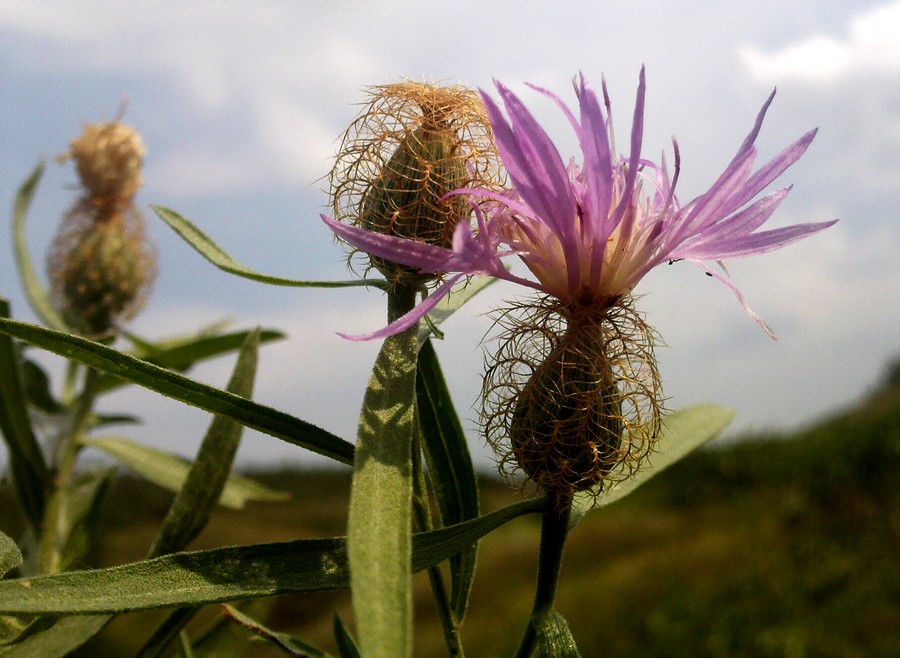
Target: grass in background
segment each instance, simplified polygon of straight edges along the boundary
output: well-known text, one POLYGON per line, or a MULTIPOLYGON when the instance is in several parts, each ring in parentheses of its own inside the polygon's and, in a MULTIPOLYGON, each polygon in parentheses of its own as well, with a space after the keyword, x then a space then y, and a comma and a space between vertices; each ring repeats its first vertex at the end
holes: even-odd
MULTIPOLYGON (((674 657, 871 657, 900 655, 900 562, 897 549, 900 526, 900 386, 894 376, 863 404, 795 435, 759 437, 693 454, 623 501, 586 517, 569 539, 556 607, 568 620, 584 656, 674 657)), ((482 540, 469 616, 461 631, 468 658, 513 655, 530 609, 540 521, 526 516, 507 525, 482 540)), ((293 492, 291 503, 252 504, 242 512, 220 510, 192 548, 343 535, 350 474, 285 471, 253 474, 271 487, 293 492)), ((91 558, 92 565, 109 565, 142 558, 171 498, 153 485, 122 477, 111 492, 104 531, 91 558)), ((332 652, 331 625, 334 612, 349 620, 349 592, 328 592, 278 597, 271 602, 269 623, 332 652)), ((78 655, 97 658, 131 655, 163 613, 143 613, 121 617, 78 655)), ((444 656, 442 635, 426 590, 426 578, 417 576, 416 656, 444 656)), ((482 506, 485 512, 516 500, 517 493, 487 476, 482 483, 482 506)), ((261 643, 250 655, 263 657, 284 655, 261 643)), ((16 537, 16 520, 3 514, 0 527, 16 537)))

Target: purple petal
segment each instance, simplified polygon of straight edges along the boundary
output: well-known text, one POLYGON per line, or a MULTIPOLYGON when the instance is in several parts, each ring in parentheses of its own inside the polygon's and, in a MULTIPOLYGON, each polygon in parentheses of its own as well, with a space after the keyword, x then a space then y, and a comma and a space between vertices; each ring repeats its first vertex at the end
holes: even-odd
POLYGON ((489 116, 501 158, 519 195, 526 204, 561 236, 565 233, 567 220, 574 215, 575 204, 568 181, 567 172, 561 157, 546 134, 515 96, 498 81, 497 85, 511 119, 508 124, 497 104, 486 94, 482 94, 489 116), (566 216, 565 207, 571 207, 571 214, 566 216))
POLYGON ((676 217, 670 233, 665 242, 665 251, 675 252, 679 245, 687 241, 693 236, 701 233, 724 216, 722 210, 728 206, 730 199, 740 192, 752 169, 755 150, 752 146, 749 150, 745 151, 742 158, 731 163, 706 193, 688 203, 676 217))
POLYGON ((791 188, 786 188, 767 196, 740 212, 715 224, 677 247, 671 257, 684 258, 696 257, 701 258, 720 258, 717 254, 716 250, 723 241, 739 239, 747 236, 768 220, 789 192, 791 188), (701 256, 700 254, 714 254, 701 256))
POLYGON ((523 201, 531 207, 536 218, 551 227, 558 236, 569 266, 567 270, 570 284, 574 286, 580 277, 577 258, 579 238, 573 219, 576 215, 577 204, 567 170, 559 153, 546 133, 518 98, 501 83, 495 82, 496 86, 503 99, 510 122, 508 127, 497 107, 483 94, 495 134, 499 152, 517 192, 523 201))
POLYGON ((774 98, 776 91, 774 88, 763 105, 757 116, 753 127, 738 150, 733 159, 731 164, 742 158, 746 151, 752 147, 761 129, 766 113, 774 98))
POLYGON ((334 233, 358 249, 374 256, 407 266, 419 268, 421 271, 428 272, 440 271, 453 256, 453 251, 421 242, 395 236, 385 235, 338 222, 324 215, 319 215, 334 233))
POLYGON ((817 129, 813 129, 790 145, 768 163, 761 168, 748 179, 743 192, 732 200, 733 205, 730 211, 740 207, 755 196, 780 175, 803 155, 816 135, 817 129))
POLYGON ((631 137, 631 149, 626 178, 626 183, 621 202, 602 233, 596 237, 602 240, 606 240, 612 232, 619 224, 625 216, 629 216, 628 225, 622 227, 621 235, 626 242, 630 234, 632 217, 625 212, 631 202, 640 159, 640 153, 642 145, 644 105, 646 88, 645 70, 642 65, 639 77, 639 84, 633 117, 631 137))
POLYGON ((491 239, 491 231, 480 208, 473 204, 479 224, 479 231, 474 235, 468 222, 460 222, 455 229, 453 239, 453 258, 447 270, 472 274, 476 273, 494 275, 499 271, 505 271, 500 258, 495 241, 491 239))
POLYGON ((705 250, 699 249, 688 249, 684 254, 677 252, 672 254, 671 258, 710 259, 717 259, 736 258, 765 253, 788 245, 812 234, 825 229, 835 224, 838 220, 833 220, 828 222, 799 224, 770 230, 719 242, 705 250))
POLYGON ((359 342, 384 338, 401 332, 413 326, 423 317, 436 307, 439 302, 449 293, 451 289, 464 275, 459 274, 450 278, 413 309, 385 327, 377 331, 366 334, 357 335, 337 334, 348 340, 359 342))
POLYGON ((582 75, 578 97, 581 110, 581 126, 577 132, 584 159, 582 171, 587 182, 588 192, 583 210, 592 228, 598 224, 602 225, 607 220, 612 201, 612 184, 613 174, 611 153, 606 122, 596 95, 588 85, 582 75))
POLYGON ((580 108, 580 123, 558 96, 538 86, 529 84, 529 87, 553 101, 564 114, 578 137, 584 159, 581 171, 587 182, 589 192, 581 202, 588 205, 581 210, 589 218, 607 218, 611 204, 612 164, 607 124, 596 95, 582 75, 579 83, 575 88, 580 108))
POLYGON ((755 312, 750 308, 739 289, 725 277, 713 271, 703 263, 699 261, 691 259, 693 263, 703 270, 710 276, 725 284, 734 294, 744 310, 767 334, 772 340, 777 340, 777 337, 764 320, 755 312))

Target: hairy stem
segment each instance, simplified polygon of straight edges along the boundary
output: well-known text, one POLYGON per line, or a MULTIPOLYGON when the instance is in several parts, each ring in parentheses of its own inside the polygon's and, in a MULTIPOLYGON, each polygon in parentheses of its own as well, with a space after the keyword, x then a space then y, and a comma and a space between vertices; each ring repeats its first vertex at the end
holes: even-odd
POLYGON ((81 448, 81 440, 96 397, 99 372, 92 368, 86 368, 83 389, 70 408, 70 420, 59 439, 54 458, 52 490, 43 518, 39 543, 37 570, 39 574, 50 574, 57 573, 65 568, 64 555, 72 524, 70 509, 71 483, 78 455, 81 448))
POLYGON ((534 601, 531 616, 518 650, 515 658, 528 658, 533 651, 537 637, 536 628, 539 620, 551 613, 559 580, 563 551, 568 532, 572 498, 560 499, 547 506, 542 516, 541 538, 537 580, 534 601))

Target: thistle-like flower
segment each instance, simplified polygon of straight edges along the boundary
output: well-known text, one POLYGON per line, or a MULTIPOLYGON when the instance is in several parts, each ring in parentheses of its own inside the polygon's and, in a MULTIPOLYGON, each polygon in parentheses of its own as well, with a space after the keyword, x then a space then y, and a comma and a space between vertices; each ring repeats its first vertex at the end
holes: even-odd
POLYGON ((53 302, 71 327, 86 335, 97 336, 107 333, 120 321, 132 317, 142 306, 156 275, 155 252, 145 233, 143 216, 132 201, 142 183, 141 172, 145 149, 139 134, 132 128, 115 121, 85 126, 83 133, 71 143, 70 152, 58 159, 74 159, 82 186, 82 194, 64 218, 49 250, 47 260, 53 302))
MULTIPOLYGON (((502 183, 501 167, 483 103, 475 91, 461 86, 442 86, 411 81, 375 86, 369 90, 370 99, 359 116, 344 133, 334 167, 329 175, 334 216, 338 221, 378 234, 449 248, 458 223, 468 221, 472 209, 463 197, 448 195, 459 187, 499 191, 502 183)), ((371 262, 391 283, 418 286, 438 277, 435 272, 419 272, 417 268, 370 253, 371 262)))
POLYGON ((606 480, 615 466, 629 473, 651 449, 659 430, 661 394, 653 351, 656 335, 633 309, 630 293, 645 274, 657 265, 686 258, 732 289, 745 310, 771 335, 765 323, 749 309, 735 285, 703 262, 748 256, 779 248, 830 226, 833 222, 803 224, 759 231, 790 190, 786 188, 752 200, 805 152, 816 132, 807 133, 754 172, 755 141, 773 96, 764 103, 753 127, 729 165, 706 193, 683 205, 674 193, 681 167, 678 146, 674 143, 674 170, 671 176, 664 158, 657 165, 641 157, 645 84, 642 68, 632 123, 629 155, 620 158, 613 153, 609 97, 604 83, 601 102, 582 76, 574 84, 579 106, 578 117, 553 93, 532 87, 558 105, 576 133, 582 153, 582 164, 565 163, 549 137, 516 95, 502 84, 495 83, 504 108, 482 93, 501 158, 513 185, 510 191, 460 190, 455 193, 494 203, 487 213, 477 206, 478 231, 460 222, 450 247, 422 244, 324 220, 342 238, 365 252, 424 271, 456 273, 415 309, 383 329, 355 339, 373 339, 401 331, 425 315, 463 276, 484 274, 519 283, 543 293, 536 301, 526 302, 500 315, 500 348, 490 359, 485 385, 484 419, 487 438, 501 453, 501 463, 520 468, 550 495, 563 503, 574 491, 592 488, 606 480), (537 280, 520 277, 504 269, 502 258, 516 254, 537 280), (500 447, 508 438, 511 450, 500 447))
POLYGON ((754 172, 755 142, 775 92, 762 107, 751 130, 731 162, 706 193, 683 205, 673 193, 680 171, 680 157, 676 143, 674 173, 670 176, 664 159, 659 166, 641 158, 645 81, 642 69, 633 119, 629 156, 618 158, 612 154, 608 95, 603 85, 604 112, 594 91, 581 76, 575 87, 580 112, 577 118, 558 97, 545 90, 534 88, 557 103, 575 130, 584 162, 567 166, 544 130, 509 88, 495 83, 510 120, 491 97, 482 93, 500 154, 512 183, 512 195, 479 190, 459 190, 494 200, 500 208, 486 217, 477 209, 479 227, 475 233, 466 222, 457 225, 451 248, 407 240, 322 218, 337 235, 364 252, 428 272, 443 271, 457 273, 412 312, 381 331, 355 338, 363 340, 394 334, 426 315, 463 275, 484 274, 513 281, 549 294, 566 303, 597 307, 609 306, 629 293, 646 273, 659 264, 687 258, 730 287, 753 318, 763 323, 745 304, 736 286, 702 262, 744 257, 780 248, 832 225, 835 221, 800 224, 758 232, 791 189, 787 187, 746 205, 802 155, 816 134, 813 129, 754 172), (538 280, 520 278, 504 269, 501 259, 517 253, 538 280))

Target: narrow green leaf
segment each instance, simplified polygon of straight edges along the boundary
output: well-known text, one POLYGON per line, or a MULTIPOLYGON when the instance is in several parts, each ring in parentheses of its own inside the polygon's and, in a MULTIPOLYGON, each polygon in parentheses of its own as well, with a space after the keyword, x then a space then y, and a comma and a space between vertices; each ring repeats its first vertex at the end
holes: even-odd
POLYGON ((63 407, 54 396, 51 390, 50 379, 46 372, 38 364, 31 360, 24 358, 21 361, 21 372, 24 391, 29 402, 37 408, 49 414, 60 413, 64 411, 63 407))
POLYGON ((603 507, 624 498, 650 479, 687 455, 716 437, 733 420, 734 412, 712 404, 702 404, 677 411, 663 419, 663 428, 656 451, 650 458, 650 463, 640 470, 632 477, 622 480, 609 487, 597 497, 591 492, 576 493, 572 509, 572 525, 574 526, 586 512, 595 507, 603 507))
POLYGON ((281 286, 328 288, 371 286, 386 290, 388 285, 384 280, 368 280, 368 279, 338 282, 320 281, 305 281, 282 278, 259 273, 236 262, 210 238, 189 221, 172 210, 159 206, 151 206, 158 216, 165 222, 202 256, 216 267, 226 272, 262 283, 281 286))
MULTIPOLYGON (((68 572, 54 575, 0 581, 0 614, 30 615, 35 614, 68 615, 124 612, 165 607, 182 607, 225 602, 295 592, 347 588, 350 582, 345 539, 333 538, 222 548, 210 550, 178 553, 130 564, 103 569, 68 572)), ((546 499, 531 499, 511 505, 469 522, 414 535, 412 568, 415 572, 442 561, 509 521, 522 515, 542 511, 547 505, 546 499)))
MULTIPOLYGON (((0 422, 0 428, 7 446, 12 483, 18 499, 25 514, 36 534, 41 525, 44 509, 46 488, 49 481, 49 473, 31 426, 16 347, 8 335, 0 335, 0 422)), ((0 321, 8 321, 10 311, 8 301, 0 297, 0 321)))
POLYGON ((42 619, 31 623, 52 624, 47 629, 35 634, 25 633, 21 639, 0 648, 0 658, 64 658, 101 630, 109 620, 107 615, 100 616, 74 616, 55 619, 42 619))
POLYGON ((25 223, 32 199, 45 167, 43 162, 38 164, 17 192, 13 213, 13 228, 14 250, 20 277, 28 300, 34 311, 43 323, 50 327, 61 330, 66 329, 66 324, 51 302, 47 291, 41 282, 32 264, 25 232, 25 223))
POLYGON ((333 621, 333 631, 340 658, 362 658, 355 641, 346 627, 339 615, 335 614, 333 621))
POLYGON ((8 616, 0 616, 0 650, 2 650, 2 646, 10 643, 22 634, 26 626, 25 622, 18 617, 8 616))
POLYGON ((137 417, 129 414, 97 414, 91 413, 88 425, 92 430, 109 425, 138 424, 142 421, 137 417))
MULTIPOLYGON (((161 367, 180 372, 187 371, 198 362, 238 350, 251 332, 247 331, 239 331, 226 334, 214 335, 201 335, 164 344, 154 344, 147 341, 141 341, 136 351, 129 352, 132 356, 161 367)), ((98 385, 98 391, 104 393, 130 383, 107 373, 101 379, 98 385)), ((285 334, 275 330, 261 330, 259 336, 260 344, 282 339, 285 334)), ((136 337, 130 335, 129 340, 136 341, 136 337)))
MULTIPOLYGON (((243 427, 238 423, 227 417, 216 415, 198 451, 197 456, 185 477, 184 482, 173 501, 150 551, 150 556, 156 556, 180 550, 196 537, 206 524, 216 504, 220 499, 226 500, 226 490, 231 480, 231 496, 239 486, 230 475, 234 457, 238 448, 243 427)), ((246 398, 251 398, 256 371, 259 342, 259 332, 249 334, 241 350, 232 376, 227 387, 228 391, 246 398)), ((241 499, 238 502, 241 506, 245 500, 241 499)))
POLYGON ((580 654, 565 618, 556 611, 551 611, 539 619, 533 621, 535 629, 535 646, 531 658, 580 658, 580 654))
POLYGON ((331 658, 331 655, 292 637, 288 634, 275 631, 230 605, 224 604, 223 608, 226 616, 252 633, 272 643, 288 655, 297 658, 331 658))
POLYGON ((134 345, 136 349, 130 353, 146 360, 146 355, 161 350, 165 350, 187 344, 200 338, 220 335, 223 330, 230 325, 230 321, 226 318, 202 326, 185 334, 176 334, 162 339, 145 339, 126 329, 120 330, 120 334, 134 345))
POLYGON ((15 542, 5 534, 0 531, 0 577, 22 564, 23 560, 22 554, 15 542))
POLYGON ((121 378, 198 408, 230 417, 249 427, 343 463, 352 464, 354 445, 318 427, 290 415, 190 379, 84 338, 0 317, 0 334, 8 335, 121 378))
POLYGON ((0 642, 0 646, 23 643, 31 637, 38 634, 46 631, 52 627, 58 617, 49 617, 25 618, 13 616, 0 616, 3 621, 4 631, 4 637, 2 642, 0 642))
POLYGON ((113 467, 80 473, 66 497, 66 512, 64 516, 65 529, 60 534, 66 538, 66 543, 60 559, 60 568, 64 569, 82 559, 88 552, 99 531, 99 511, 109 486, 116 471, 113 467))
POLYGON ((362 652, 368 658, 402 658, 411 654, 412 611, 411 562, 412 445, 415 429, 415 390, 417 333, 415 327, 386 338, 378 355, 365 396, 360 420, 348 517, 348 547, 351 572, 351 591, 358 636, 362 652))
MULTIPOLYGON (((120 437, 99 437, 81 440, 83 444, 103 451, 149 481, 177 494, 184 486, 191 468, 190 462, 169 453, 120 437)), ((222 506, 233 509, 242 509, 247 501, 256 500, 273 502, 286 500, 290 494, 273 490, 248 478, 236 475, 230 475, 218 501, 222 506)))
MULTIPOLYGON (((479 517, 479 508, 477 481, 467 441, 441 370, 437 355, 430 340, 420 348, 416 383, 418 416, 423 438, 423 447, 430 477, 444 525, 451 525, 479 517)), ((478 544, 474 544, 450 559, 451 603, 457 621, 463 620, 474 575, 478 544)))
MULTIPOLYGON (((68 411, 52 393, 50 379, 46 371, 35 362, 24 358, 21 362, 23 385, 28 401, 36 408, 44 412, 49 416, 57 415, 64 416, 68 411)), ((127 414, 104 414, 91 412, 88 426, 93 429, 107 424, 133 424, 139 422, 138 417, 127 414)), ((107 375, 100 376, 100 383, 105 378, 114 383, 114 387, 125 383, 117 378, 107 375)), ((98 390, 102 384, 98 383, 98 390)))

